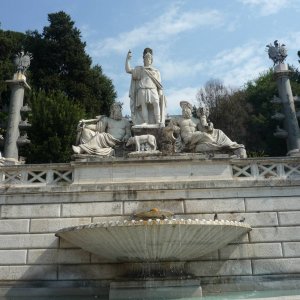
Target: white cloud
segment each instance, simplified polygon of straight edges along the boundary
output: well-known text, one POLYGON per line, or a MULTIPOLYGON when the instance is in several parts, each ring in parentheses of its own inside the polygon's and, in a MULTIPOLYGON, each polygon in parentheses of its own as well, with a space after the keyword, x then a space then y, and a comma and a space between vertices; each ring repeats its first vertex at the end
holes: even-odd
POLYGON ((257 7, 259 8, 259 12, 261 16, 266 16, 278 13, 281 10, 292 4, 293 0, 240 0, 238 1, 246 5, 249 5, 256 8, 257 7))
POLYGON ((123 103, 122 110, 123 108, 123 116, 127 115, 131 116, 130 107, 130 102, 129 93, 128 91, 124 93, 123 92, 122 96, 119 96, 117 100, 118 101, 122 103, 123 103))
MULTIPOLYGON (((209 60, 200 62, 199 61, 195 62, 191 60, 178 62, 168 60, 166 61, 160 61, 160 69, 162 74, 163 80, 172 80, 181 78, 182 80, 197 76, 203 80, 203 74, 205 70, 206 81, 212 78, 217 78, 222 80, 224 84, 236 87, 240 87, 246 82, 255 78, 262 72, 272 65, 268 58, 267 54, 265 51, 265 44, 255 41, 253 41, 234 48, 221 51, 209 60)), ((181 93, 180 97, 185 97, 181 93)), ((183 88, 181 92, 185 91, 183 88)))
POLYGON ((180 89, 176 89, 174 88, 167 91, 166 90, 167 106, 167 113, 171 115, 181 114, 180 101, 184 100, 189 101, 192 105, 197 105, 196 100, 196 94, 199 88, 195 87, 187 87, 180 89))
POLYGON ((97 32, 96 30, 91 28, 88 24, 84 24, 80 26, 79 25, 79 29, 81 33, 81 35, 83 38, 83 40, 87 40, 90 37, 96 34, 97 32))
POLYGON ((289 32, 289 34, 284 38, 283 36, 282 38, 282 42, 287 45, 287 48, 292 49, 300 50, 300 31, 296 32, 289 32))
POLYGON ((224 74, 223 75, 223 80, 224 84, 232 87, 236 87, 238 88, 242 86, 247 82, 254 79, 260 75, 258 74, 260 74, 268 69, 267 66, 266 62, 267 60, 264 61, 261 57, 253 57, 241 66, 231 69, 228 73, 224 74))
POLYGON ((261 43, 256 41, 252 41, 241 46, 223 51, 216 55, 214 59, 209 63, 212 68, 209 68, 211 77, 216 78, 222 79, 225 85, 229 85, 235 87, 240 87, 246 82, 255 78, 262 72, 268 69, 268 59, 267 55, 265 51, 265 45, 261 43))
POLYGON ((181 33, 197 28, 205 26, 217 26, 223 23, 223 16, 219 11, 215 10, 197 11, 183 12, 178 5, 173 5, 167 12, 147 23, 128 32, 124 32, 115 37, 111 37, 90 46, 93 57, 106 55, 112 52, 123 53, 127 52, 129 48, 134 48, 140 45, 145 44, 149 41, 153 42, 160 41, 166 41, 166 39, 173 37, 181 33))
POLYGON ((166 60, 160 59, 158 62, 159 67, 160 71, 163 75, 163 80, 171 80, 180 78, 185 77, 187 78, 195 75, 199 72, 204 70, 205 64, 201 62, 195 63, 192 61, 174 61, 167 59, 166 60))

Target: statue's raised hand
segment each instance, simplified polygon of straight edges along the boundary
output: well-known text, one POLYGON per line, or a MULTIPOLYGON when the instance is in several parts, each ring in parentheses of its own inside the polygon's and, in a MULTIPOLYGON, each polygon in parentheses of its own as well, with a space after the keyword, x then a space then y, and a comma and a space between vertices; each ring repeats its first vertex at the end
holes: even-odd
POLYGON ((127 60, 130 60, 132 57, 132 53, 130 49, 127 54, 127 60))

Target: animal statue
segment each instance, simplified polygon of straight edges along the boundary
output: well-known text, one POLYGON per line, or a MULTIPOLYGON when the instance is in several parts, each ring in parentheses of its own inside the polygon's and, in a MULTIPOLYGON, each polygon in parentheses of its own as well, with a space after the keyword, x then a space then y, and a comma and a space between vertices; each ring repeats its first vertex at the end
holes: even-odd
POLYGON ((135 148, 137 152, 143 151, 147 151, 149 146, 151 151, 155 151, 157 148, 156 140, 155 136, 149 134, 147 135, 143 135, 131 137, 128 140, 126 144, 127 147, 131 145, 135 145, 135 148))

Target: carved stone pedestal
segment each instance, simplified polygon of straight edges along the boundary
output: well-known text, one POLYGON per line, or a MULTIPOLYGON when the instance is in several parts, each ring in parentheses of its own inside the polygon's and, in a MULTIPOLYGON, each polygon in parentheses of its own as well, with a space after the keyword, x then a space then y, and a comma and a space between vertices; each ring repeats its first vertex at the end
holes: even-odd
POLYGON ((163 153, 157 150, 155 151, 137 151, 129 153, 128 152, 128 157, 135 158, 153 156, 161 156, 162 154, 163 153))

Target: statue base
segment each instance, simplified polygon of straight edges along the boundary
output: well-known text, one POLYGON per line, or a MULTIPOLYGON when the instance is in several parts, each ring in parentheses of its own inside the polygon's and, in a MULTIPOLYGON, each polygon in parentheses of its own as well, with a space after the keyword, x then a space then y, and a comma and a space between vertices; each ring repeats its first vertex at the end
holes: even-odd
POLYGON ((13 158, 8 158, 2 157, 0 154, 0 166, 7 166, 22 165, 26 162, 22 160, 17 160, 13 158))
POLYGON ((163 123, 159 124, 150 124, 144 123, 146 124, 141 124, 132 126, 132 129, 157 129, 165 127, 165 125, 163 123))
POLYGON ((128 157, 131 158, 146 157, 157 156, 161 156, 162 154, 163 153, 157 150, 155 151, 137 151, 128 153, 128 157))
POLYGON ((106 158, 110 158, 110 159, 114 156, 112 155, 105 155, 107 156, 101 155, 103 156, 99 155, 81 154, 74 154, 72 155, 72 159, 73 161, 84 162, 90 162, 102 160, 106 158))
POLYGON ((300 157, 300 150, 298 149, 292 149, 294 150, 290 150, 287 154, 287 156, 296 157, 300 157))

